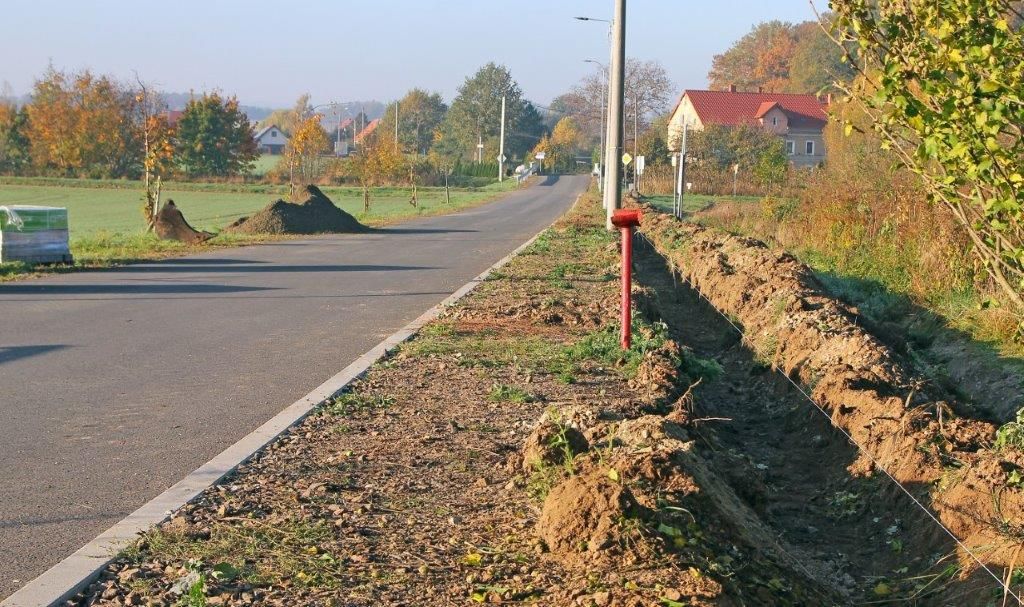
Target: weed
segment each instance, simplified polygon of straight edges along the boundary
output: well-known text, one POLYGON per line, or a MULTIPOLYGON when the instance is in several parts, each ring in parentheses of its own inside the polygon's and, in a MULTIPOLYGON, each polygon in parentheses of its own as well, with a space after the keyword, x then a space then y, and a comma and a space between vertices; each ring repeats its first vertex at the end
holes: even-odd
POLYGON ((1016 421, 1005 424, 998 430, 996 436, 995 447, 1001 451, 1010 447, 1024 452, 1024 407, 1016 413, 1016 421))
POLYGON ((830 513, 837 518, 842 518, 854 516, 860 511, 862 506, 860 494, 847 491, 838 491, 833 496, 828 503, 830 513))
POLYGON ((326 415, 338 416, 342 417, 357 413, 386 408, 395 403, 395 398, 387 395, 366 395, 355 393, 347 392, 338 396, 332 401, 322 407, 321 412, 326 415))
POLYGON ((537 398, 528 392, 518 387, 502 384, 495 384, 492 388, 488 397, 491 401, 502 402, 521 403, 519 404, 534 402, 537 398))

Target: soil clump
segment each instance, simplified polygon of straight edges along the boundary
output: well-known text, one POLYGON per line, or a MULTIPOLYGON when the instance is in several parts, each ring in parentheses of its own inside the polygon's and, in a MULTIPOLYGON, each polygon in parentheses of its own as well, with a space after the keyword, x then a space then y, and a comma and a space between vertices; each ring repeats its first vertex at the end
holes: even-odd
POLYGON ((309 234, 332 233, 358 233, 370 230, 350 214, 338 207, 316 186, 308 185, 305 189, 307 196, 305 201, 294 203, 279 199, 250 217, 241 218, 226 228, 225 231, 252 234, 309 234))

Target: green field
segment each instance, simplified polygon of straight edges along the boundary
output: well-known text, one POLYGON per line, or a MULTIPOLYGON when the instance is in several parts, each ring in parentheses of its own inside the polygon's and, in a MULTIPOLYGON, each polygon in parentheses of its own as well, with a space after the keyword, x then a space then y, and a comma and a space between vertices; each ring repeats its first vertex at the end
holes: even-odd
POLYGON ((263 176, 277 165, 283 157, 282 155, 277 155, 263 154, 253 163, 252 174, 256 176, 263 176))
MULTIPOLYGON (((216 246, 236 246, 268 239, 260 236, 222 235, 200 247, 191 247, 173 242, 162 242, 146 232, 142 211, 142 186, 139 182, 121 181, 0 178, 0 205, 37 205, 67 207, 69 215, 72 252, 76 259, 76 266, 97 267, 186 253, 216 246)), ((358 188, 323 187, 323 191, 339 206, 354 215, 364 224, 377 226, 413 217, 443 214, 485 202, 517 187, 514 179, 480 188, 451 189, 451 204, 445 204, 444 188, 418 188, 418 207, 410 205, 411 188, 374 188, 372 192, 370 213, 363 213, 362 191, 358 188)), ((254 213, 276 199, 288 197, 288 186, 182 183, 165 185, 162 200, 173 199, 190 223, 196 228, 216 232, 239 218, 254 213)), ((40 270, 23 264, 0 264, 0 281, 40 270)))
MULTIPOLYGON (((68 208, 72 238, 84 238, 102 234, 127 234, 144 232, 145 225, 141 209, 143 197, 141 189, 129 189, 131 182, 125 182, 125 187, 74 187, 59 185, 0 184, 0 205, 42 205, 68 208)), ((410 205, 411 188, 375 188, 372 192, 370 213, 363 213, 362 191, 357 188, 323 188, 324 192, 339 206, 366 223, 379 224, 404 218, 453 210, 484 201, 516 186, 512 180, 478 189, 451 189, 451 204, 444 204, 444 188, 419 188, 418 193, 419 204, 415 208, 410 205)), ((171 185, 163 189, 162 200, 173 199, 190 223, 198 228, 216 232, 240 217, 252 214, 278 198, 287 197, 288 186, 256 186, 213 184, 221 189, 199 190, 191 187, 171 185)))

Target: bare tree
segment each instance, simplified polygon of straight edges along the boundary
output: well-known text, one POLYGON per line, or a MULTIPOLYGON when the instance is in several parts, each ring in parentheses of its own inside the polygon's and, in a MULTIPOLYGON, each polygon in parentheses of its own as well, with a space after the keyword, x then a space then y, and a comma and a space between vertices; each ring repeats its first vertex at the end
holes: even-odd
MULTIPOLYGON (((626 65, 625 96, 625 124, 629 125, 626 139, 631 140, 633 135, 634 115, 640 131, 646 130, 653 118, 667 111, 674 86, 665 69, 659 62, 629 58, 626 65)), ((607 80, 603 68, 587 76, 567 93, 557 98, 553 104, 553 109, 563 115, 572 117, 582 132, 591 140, 599 139, 603 123, 604 106, 607 99, 607 80)))

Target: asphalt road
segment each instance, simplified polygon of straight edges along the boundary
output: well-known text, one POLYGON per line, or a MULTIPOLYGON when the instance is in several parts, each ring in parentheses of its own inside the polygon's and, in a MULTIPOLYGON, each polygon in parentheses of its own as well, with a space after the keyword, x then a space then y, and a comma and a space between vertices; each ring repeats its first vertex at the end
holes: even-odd
POLYGON ((0 285, 0 600, 8 595, 335 374, 374 345, 440 301, 561 215, 588 183, 586 176, 549 180, 481 207, 452 215, 411 221, 378 233, 319 237, 227 250, 104 271, 78 273, 0 285))

